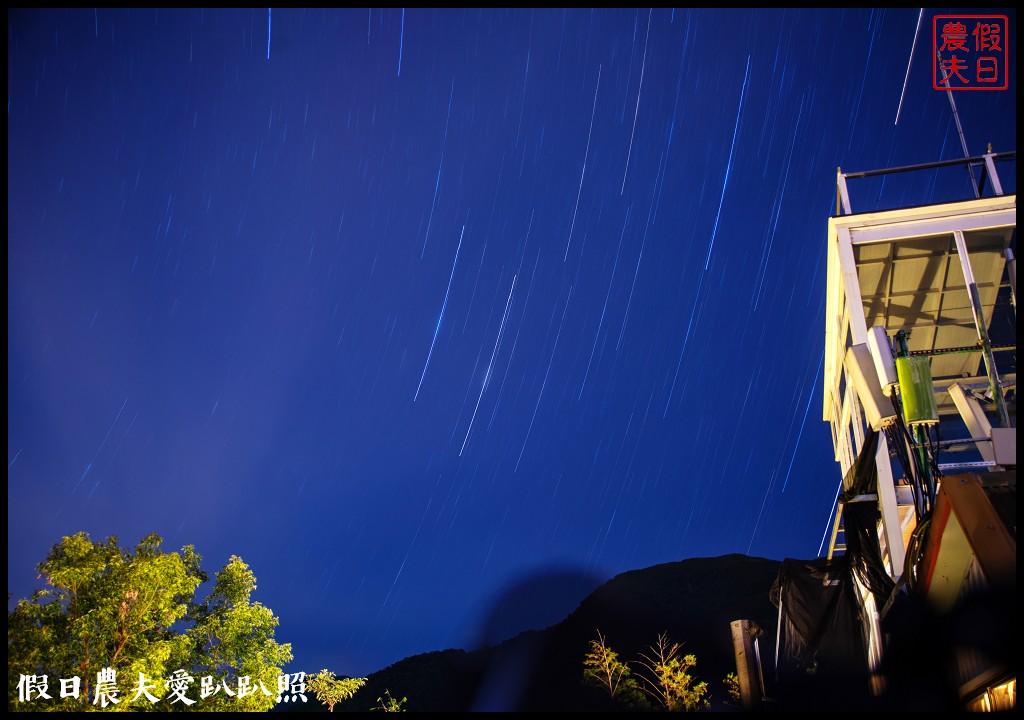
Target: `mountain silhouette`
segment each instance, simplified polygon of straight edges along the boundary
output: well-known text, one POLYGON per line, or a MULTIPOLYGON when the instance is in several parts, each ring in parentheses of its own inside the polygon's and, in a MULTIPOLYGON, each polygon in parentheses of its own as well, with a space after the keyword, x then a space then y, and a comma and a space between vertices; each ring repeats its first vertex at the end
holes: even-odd
MULTIPOLYGON (((729 696, 721 681, 736 669, 730 622, 739 619, 752 620, 765 630, 761 651, 765 673, 773 666, 773 648, 777 611, 768 596, 781 564, 777 561, 734 554, 710 558, 695 558, 622 573, 596 588, 564 619, 544 629, 529 630, 493 645, 467 650, 449 649, 412 656, 368 676, 366 684, 353 698, 336 706, 335 711, 362 712, 375 707, 388 690, 393 698, 409 698, 403 709, 412 712, 520 711, 598 711, 614 709, 605 692, 582 684, 584 658, 599 630, 622 660, 635 660, 663 634, 683 645, 682 653, 695 655, 698 663, 691 674, 708 684, 711 706, 721 708, 729 696)), ((542 573, 516 585, 496 602, 487 626, 479 631, 481 642, 502 637, 524 618, 544 616, 535 606, 562 602, 594 581, 583 572, 575 576, 563 568, 551 574, 542 573)))

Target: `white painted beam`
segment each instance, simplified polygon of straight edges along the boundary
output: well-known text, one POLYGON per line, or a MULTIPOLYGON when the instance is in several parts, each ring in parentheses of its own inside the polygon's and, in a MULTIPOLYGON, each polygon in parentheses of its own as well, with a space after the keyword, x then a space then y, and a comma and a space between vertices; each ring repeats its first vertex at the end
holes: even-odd
POLYGON ((876 461, 878 500, 883 532, 885 536, 891 564, 890 574, 894 581, 898 581, 903 572, 905 559, 905 548, 903 544, 902 526, 898 510, 897 498, 887 440, 884 433, 879 433, 876 454, 876 461))

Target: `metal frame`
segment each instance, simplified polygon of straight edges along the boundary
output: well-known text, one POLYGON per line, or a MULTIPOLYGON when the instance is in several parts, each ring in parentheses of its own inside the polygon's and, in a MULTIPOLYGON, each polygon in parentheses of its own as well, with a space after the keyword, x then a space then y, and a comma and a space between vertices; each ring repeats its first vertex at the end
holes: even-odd
MULTIPOLYGON (((978 302, 964 233, 1016 227, 1016 195, 1006 196, 995 166, 997 161, 1015 159, 1015 153, 987 153, 977 157, 865 172, 844 173, 838 168, 836 192, 837 215, 829 219, 824 375, 823 419, 830 423, 835 459, 844 478, 864 443, 865 422, 857 393, 842 361, 849 346, 866 342, 868 334, 864 300, 885 302, 885 318, 894 299, 892 270, 884 279, 883 296, 862 297, 856 247, 889 242, 888 257, 865 260, 863 264, 887 263, 890 268, 903 261, 895 256, 899 242, 939 236, 950 236, 943 260, 938 295, 939 309, 929 313, 922 312, 919 319, 929 325, 969 327, 970 323, 954 316, 943 322, 944 297, 951 293, 968 293, 975 327, 985 328, 985 319, 978 302), (966 164, 983 165, 992 196, 939 204, 854 214, 848 179, 966 164), (965 285, 948 285, 946 281, 954 251, 965 278, 965 285)), ((882 433, 876 454, 878 471, 879 539, 891 576, 898 581, 903 570, 908 522, 904 495, 896 484, 887 440, 882 433)), ((954 396, 961 384, 990 380, 996 367, 990 346, 977 348, 985 356, 987 376, 953 381, 940 379, 934 384, 938 393, 949 392, 953 403, 959 408, 961 396, 954 396)), ((828 558, 846 548, 839 539, 842 534, 842 504, 837 502, 828 550, 828 558)), ((991 443, 977 443, 987 446, 982 462, 970 465, 991 468, 991 443)), ((1015 308, 1015 267, 1009 265, 1011 291, 1015 308)), ((970 426, 972 437, 986 437, 979 423, 970 426)), ((997 396, 1008 381, 1015 386, 1015 375, 1001 383, 996 375, 997 396)), ((947 349, 937 347, 933 336, 928 353, 938 354, 947 349)), ((952 408, 944 402, 940 411, 948 413, 952 408)), ((981 287, 991 292, 991 285, 981 287)))

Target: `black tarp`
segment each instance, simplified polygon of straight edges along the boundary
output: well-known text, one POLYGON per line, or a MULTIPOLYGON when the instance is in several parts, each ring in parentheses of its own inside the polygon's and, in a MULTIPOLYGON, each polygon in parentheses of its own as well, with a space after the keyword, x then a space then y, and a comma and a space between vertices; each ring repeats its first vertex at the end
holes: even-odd
POLYGON ((841 500, 847 551, 839 557, 808 560, 786 559, 771 590, 771 600, 780 610, 780 619, 776 673, 776 694, 786 706, 828 707, 832 702, 837 710, 868 697, 870 671, 867 652, 866 621, 857 583, 874 594, 877 608, 884 606, 894 586, 882 562, 876 531, 879 515, 876 500, 854 501, 854 497, 877 494, 875 455, 878 434, 873 432, 866 439, 858 459, 844 480, 841 500))

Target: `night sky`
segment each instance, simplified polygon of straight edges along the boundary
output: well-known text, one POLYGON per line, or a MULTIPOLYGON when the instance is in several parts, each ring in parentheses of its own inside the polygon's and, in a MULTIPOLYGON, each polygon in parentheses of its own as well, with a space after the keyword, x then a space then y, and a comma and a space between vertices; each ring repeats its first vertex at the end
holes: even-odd
MULTIPOLYGON (((256 598, 279 615, 278 641, 293 643, 296 670, 367 674, 413 654, 502 638, 480 628, 508 588, 542 572, 579 580, 576 587, 508 609, 507 633, 560 620, 597 584, 621 572, 682 559, 740 553, 776 559, 817 557, 840 479, 821 402, 827 220, 835 206, 835 174, 963 156, 947 96, 931 88, 931 11, 926 12, 907 78, 919 10, 294 10, 8 10, 8 606, 37 587, 35 566, 61 537, 81 530, 131 546, 156 531, 171 551, 193 543, 212 572, 238 553, 258 576, 256 598)), ((1015 77, 1007 91, 959 92, 955 96, 970 152, 1016 150, 1015 77)), ((851 189, 855 209, 927 201, 933 188, 967 198, 967 173, 952 170, 936 178, 851 189)), ((1015 71, 1015 15, 1010 11, 1010 69, 1015 71)), ((1002 181, 1015 191, 1015 169, 1002 181)))

